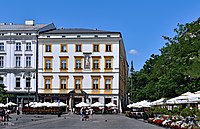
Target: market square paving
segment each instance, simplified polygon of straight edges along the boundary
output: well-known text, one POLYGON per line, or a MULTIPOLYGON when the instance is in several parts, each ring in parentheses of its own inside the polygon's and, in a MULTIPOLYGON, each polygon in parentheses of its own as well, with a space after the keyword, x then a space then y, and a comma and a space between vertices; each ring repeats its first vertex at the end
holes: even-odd
POLYGON ((92 129, 138 129, 162 129, 164 128, 160 127, 138 120, 126 117, 125 116, 120 114, 118 115, 94 115, 92 120, 86 121, 81 121, 79 115, 70 114, 66 114, 59 117, 56 115, 26 115, 22 114, 23 115, 12 115, 11 114, 12 118, 7 124, 9 125, 0 125, 0 129, 67 129, 83 129, 87 128, 92 129))

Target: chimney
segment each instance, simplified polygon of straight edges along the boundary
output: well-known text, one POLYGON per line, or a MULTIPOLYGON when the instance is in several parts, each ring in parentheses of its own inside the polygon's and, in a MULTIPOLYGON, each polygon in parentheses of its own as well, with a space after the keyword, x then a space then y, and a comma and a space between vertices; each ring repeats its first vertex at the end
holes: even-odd
POLYGON ((34 26, 34 20, 26 20, 25 23, 25 25, 34 26))

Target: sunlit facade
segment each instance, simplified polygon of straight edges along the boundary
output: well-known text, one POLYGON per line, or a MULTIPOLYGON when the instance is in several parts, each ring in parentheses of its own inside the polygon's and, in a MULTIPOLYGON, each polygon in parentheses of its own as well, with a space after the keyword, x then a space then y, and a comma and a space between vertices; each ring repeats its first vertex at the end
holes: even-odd
POLYGON ((68 104, 69 108, 73 108, 75 104, 76 104, 82 101, 91 104, 97 101, 104 104, 111 102, 117 105, 120 110, 124 108, 125 102, 125 91, 128 67, 126 60, 126 54, 121 33, 119 32, 113 32, 96 30, 84 29, 58 29, 56 30, 48 31, 40 34, 38 42, 39 51, 38 74, 38 81, 39 97, 40 101, 56 101, 60 100, 68 104))

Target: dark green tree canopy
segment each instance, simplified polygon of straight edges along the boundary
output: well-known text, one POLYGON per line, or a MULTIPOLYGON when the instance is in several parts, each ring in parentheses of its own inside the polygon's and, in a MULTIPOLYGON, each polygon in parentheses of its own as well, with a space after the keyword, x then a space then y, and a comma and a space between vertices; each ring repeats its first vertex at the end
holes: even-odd
POLYGON ((178 24, 178 27, 173 31, 177 34, 171 38, 166 36, 162 36, 167 42, 164 47, 160 49, 161 55, 156 55, 152 54, 150 58, 146 61, 143 67, 139 72, 135 72, 134 86, 136 87, 134 91, 132 91, 134 94, 132 98, 135 101, 139 101, 145 99, 154 100, 162 98, 160 97, 170 98, 174 97, 188 91, 193 92, 200 90, 200 32, 200 19, 195 21, 184 25, 182 24, 178 24))

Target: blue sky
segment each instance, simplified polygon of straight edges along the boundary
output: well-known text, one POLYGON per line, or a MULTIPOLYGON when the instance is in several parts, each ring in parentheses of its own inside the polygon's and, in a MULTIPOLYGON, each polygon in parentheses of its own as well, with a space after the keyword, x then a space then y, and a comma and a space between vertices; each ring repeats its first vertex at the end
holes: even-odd
POLYGON ((30 19, 34 19, 38 23, 49 23, 53 22, 58 28, 62 27, 67 28, 87 28, 92 29, 97 28, 101 30, 119 31, 122 33, 125 46, 127 54, 127 60, 129 64, 132 59, 134 62, 134 66, 136 70, 140 70, 144 64, 151 54, 159 54, 159 49, 164 46, 165 42, 162 38, 162 35, 170 36, 170 37, 174 35, 173 29, 177 27, 177 23, 187 23, 196 20, 200 17, 200 0, 32 0, 1 0, 1 9, 0 22, 10 22, 14 23, 23 24, 25 20, 30 19))

